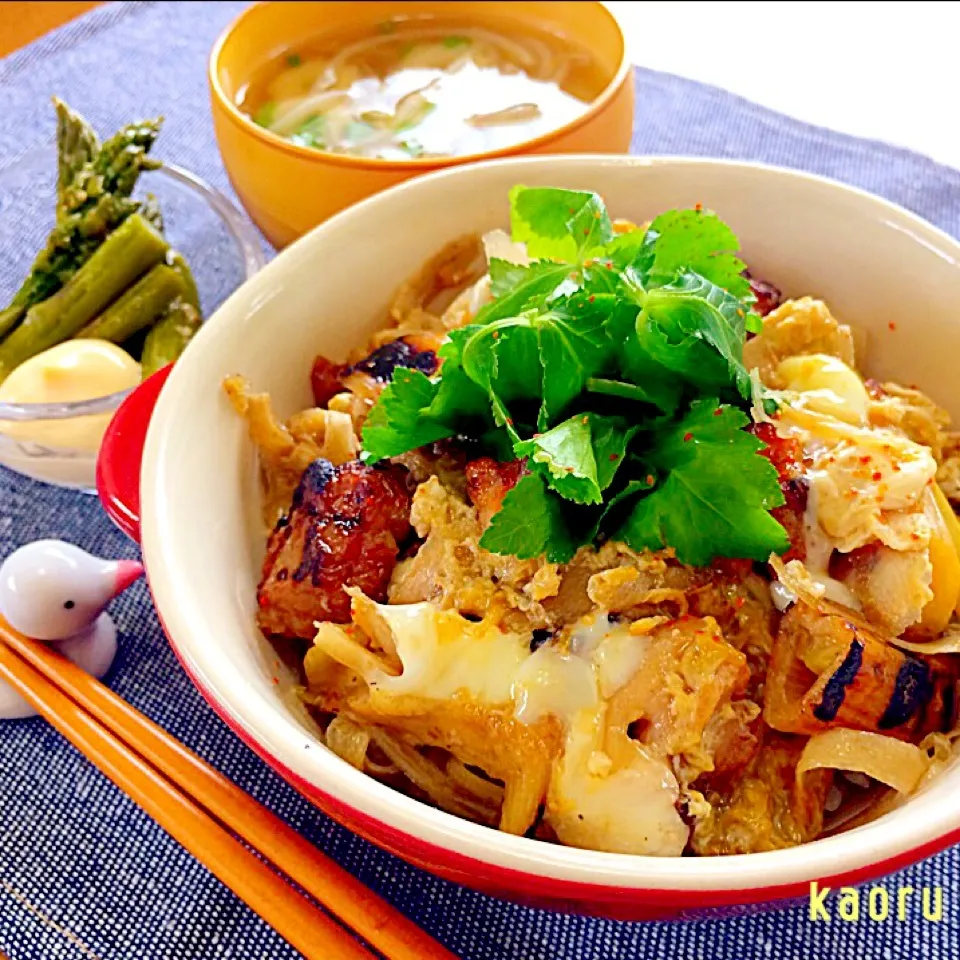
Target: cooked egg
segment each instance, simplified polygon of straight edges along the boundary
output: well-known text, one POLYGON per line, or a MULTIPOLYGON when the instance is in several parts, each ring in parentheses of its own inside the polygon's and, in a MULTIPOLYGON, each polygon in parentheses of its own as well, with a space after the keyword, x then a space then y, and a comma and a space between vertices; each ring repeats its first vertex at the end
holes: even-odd
POLYGON ((837 357, 821 354, 791 356, 781 361, 777 369, 777 377, 785 386, 787 390, 802 394, 801 401, 806 408, 858 425, 866 422, 869 398, 860 376, 850 367, 837 357))
POLYGON ((937 466, 930 450, 891 430, 855 426, 835 418, 787 404, 782 407, 777 432, 801 440, 808 466, 806 477, 816 504, 816 519, 825 534, 832 539, 834 548, 845 553, 876 540, 898 550, 915 550, 929 543, 931 527, 924 515, 923 497, 936 472, 937 466))
MULTIPOLYGON (((141 380, 141 365, 121 348, 108 342, 92 338, 66 341, 33 357, 14 369, 0 386, 0 402, 16 404, 60 404, 94 399, 135 387, 141 380)), ((0 432, 21 441, 34 442, 50 448, 96 452, 112 416, 111 412, 71 418, 22 421, 0 421, 0 432)))

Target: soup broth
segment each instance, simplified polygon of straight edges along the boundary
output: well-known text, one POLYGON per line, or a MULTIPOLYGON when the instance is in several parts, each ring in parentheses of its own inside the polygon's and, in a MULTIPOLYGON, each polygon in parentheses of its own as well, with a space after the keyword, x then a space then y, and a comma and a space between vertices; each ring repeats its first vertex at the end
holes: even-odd
POLYGON ((365 157, 397 160, 474 154, 504 148, 555 129, 579 116, 610 80, 589 53, 564 38, 512 25, 505 31, 457 22, 431 19, 396 19, 360 33, 321 36, 265 64, 239 98, 239 104, 259 125, 302 146, 365 157))

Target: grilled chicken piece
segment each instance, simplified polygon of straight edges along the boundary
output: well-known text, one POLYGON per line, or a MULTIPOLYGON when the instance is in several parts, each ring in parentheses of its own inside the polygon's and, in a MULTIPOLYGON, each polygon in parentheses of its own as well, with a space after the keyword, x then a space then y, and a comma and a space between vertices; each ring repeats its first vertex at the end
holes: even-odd
POLYGON ((477 509, 482 528, 486 528, 494 514, 500 510, 505 496, 518 482, 525 469, 524 461, 518 460, 506 462, 498 462, 487 456, 468 463, 465 468, 467 483, 467 495, 477 509))
POLYGON ((311 385, 315 406, 325 409, 332 397, 339 393, 343 390, 341 379, 346 369, 344 365, 334 363, 322 355, 318 355, 315 359, 311 371, 311 385))
POLYGON ((313 638, 315 621, 349 622, 350 618, 350 598, 343 587, 356 586, 374 600, 385 600, 386 587, 397 560, 399 545, 410 532, 409 520, 411 500, 399 468, 377 469, 355 460, 336 467, 327 460, 318 459, 307 468, 295 493, 289 514, 279 522, 269 538, 261 583, 258 588, 258 625, 267 634, 296 638, 313 638))
POLYGON ((806 559, 806 546, 804 532, 804 514, 807 506, 808 492, 807 482, 803 476, 804 470, 802 444, 796 439, 779 437, 773 424, 763 423, 750 426, 749 431, 767 445, 759 454, 770 460, 777 470, 781 489, 785 498, 785 504, 772 510, 771 514, 785 529, 792 545, 784 557, 785 561, 796 559, 801 560, 806 559))
POLYGON ((854 611, 825 603, 823 612, 800 600, 783 618, 775 642, 765 690, 764 718, 768 725, 780 732, 811 735, 837 726, 882 733, 902 739, 916 739, 929 731, 950 728, 953 713, 952 690, 956 680, 955 673, 938 658, 911 655, 890 644, 876 628, 861 620, 854 611))
POLYGON ((412 334, 389 341, 374 349, 366 356, 352 364, 336 364, 319 354, 315 359, 311 373, 311 383, 315 404, 320 407, 325 407, 333 396, 356 385, 358 377, 368 391, 376 390, 393 379, 396 368, 401 367, 417 370, 429 376, 437 372, 440 365, 437 351, 442 341, 439 336, 426 333, 417 335, 412 334))

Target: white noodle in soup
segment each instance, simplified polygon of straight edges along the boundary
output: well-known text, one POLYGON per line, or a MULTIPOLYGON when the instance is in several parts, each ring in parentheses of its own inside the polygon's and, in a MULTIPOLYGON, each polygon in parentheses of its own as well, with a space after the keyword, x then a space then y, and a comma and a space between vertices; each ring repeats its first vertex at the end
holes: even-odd
POLYGON ((501 149, 556 129, 579 116, 608 82, 599 64, 583 49, 558 36, 511 26, 509 34, 476 26, 419 19, 387 21, 371 33, 321 37, 267 64, 241 93, 238 104, 261 126, 302 146, 363 157, 396 160, 465 155, 501 149))

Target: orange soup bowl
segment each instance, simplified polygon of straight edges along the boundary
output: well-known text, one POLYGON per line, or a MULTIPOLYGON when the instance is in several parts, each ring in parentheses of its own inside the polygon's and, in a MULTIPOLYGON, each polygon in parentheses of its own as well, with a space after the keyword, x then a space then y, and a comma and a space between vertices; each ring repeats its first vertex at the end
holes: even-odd
POLYGON ((210 54, 209 75, 215 131, 224 165, 243 206, 271 243, 282 248, 338 211, 403 180, 444 167, 487 158, 527 154, 588 153, 626 153, 631 139, 634 101, 632 73, 621 28, 612 13, 600 2, 379 2, 259 2, 248 8, 220 36, 210 54), (265 63, 314 36, 371 28, 399 16, 410 18, 446 17, 508 32, 511 24, 572 39, 592 55, 607 83, 579 117, 553 130, 503 149, 477 154, 425 159, 394 160, 374 159, 331 153, 293 143, 256 124, 237 104, 251 78, 265 63))

